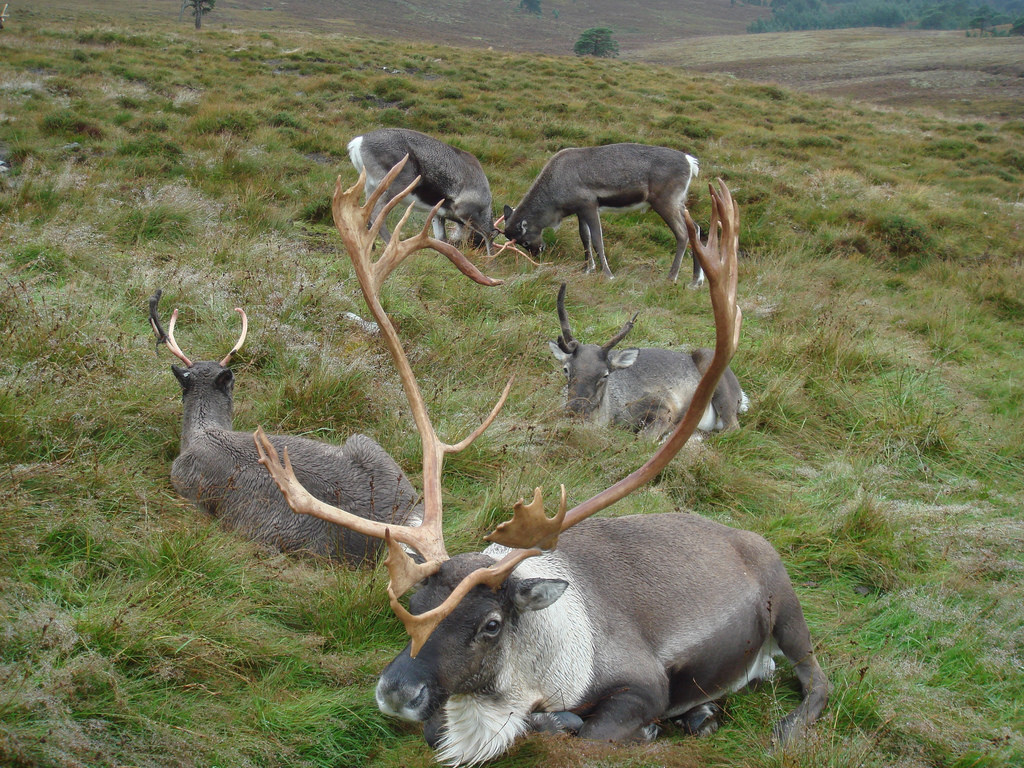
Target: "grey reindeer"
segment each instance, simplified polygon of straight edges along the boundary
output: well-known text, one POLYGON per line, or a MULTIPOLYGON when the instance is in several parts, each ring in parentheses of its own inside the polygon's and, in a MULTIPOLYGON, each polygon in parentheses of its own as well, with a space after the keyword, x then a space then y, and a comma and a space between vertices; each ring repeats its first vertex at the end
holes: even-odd
MULTIPOLYGON (((421 180, 409 195, 414 207, 428 211, 437 204, 442 203, 432 222, 435 238, 447 242, 445 222, 449 220, 456 224, 455 241, 469 239, 474 246, 484 245, 489 256, 495 230, 493 221, 492 196, 487 178, 478 159, 471 154, 418 131, 400 128, 385 128, 354 137, 348 144, 350 160, 357 171, 366 173, 367 194, 372 194, 392 167, 408 154, 409 159, 394 185, 394 191, 386 191, 378 200, 375 214, 380 213, 402 188, 408 185, 418 176, 421 180)), ((386 243, 390 240, 391 234, 383 218, 379 232, 386 243)))
MULTIPOLYGON (((381 547, 377 540, 321 520, 294 515, 261 465, 250 433, 232 430, 234 374, 228 365, 245 340, 248 322, 244 310, 237 308, 243 323, 241 337, 221 361, 192 361, 183 354, 173 336, 178 311, 174 310, 165 333, 157 313, 162 291, 158 290, 149 300, 149 319, 159 344, 164 344, 186 367, 171 365, 182 392, 184 414, 179 456, 172 463, 171 480, 176 491, 219 520, 222 525, 260 543, 287 552, 304 552, 353 564, 375 561, 381 547)), ((357 515, 385 523, 417 525, 423 516, 416 492, 399 466, 374 440, 362 434, 352 434, 341 447, 297 436, 275 435, 271 439, 275 446, 295 457, 306 486, 318 498, 344 508, 357 515)))
MULTIPOLYGON (((558 293, 557 310, 562 332, 558 339, 549 343, 552 354, 562 364, 567 380, 566 411, 604 426, 612 424, 643 432, 656 440, 676 426, 688 407, 698 383, 713 358, 712 349, 700 348, 690 352, 652 348, 613 349, 630 333, 636 319, 636 314, 604 345, 582 344, 573 337, 565 307, 566 284, 562 283, 558 293)), ((732 369, 727 367, 714 391, 712 400, 697 427, 705 431, 727 431, 738 427, 738 414, 748 410, 749 401, 732 369)))
MULTIPOLYGON (((622 143, 593 147, 563 149, 551 157, 517 207, 504 206, 505 235, 508 240, 524 246, 535 256, 543 249, 542 231, 549 227, 557 228, 565 217, 576 215, 587 262, 586 272, 595 270, 594 251, 598 254, 604 275, 609 279, 614 278, 606 258, 600 216, 602 210, 640 210, 650 207, 663 219, 677 239, 676 250, 668 278, 676 281, 689 238, 683 215, 690 183, 699 173, 698 159, 684 152, 666 147, 622 143)), ((699 288, 705 279, 699 262, 694 254, 692 288, 699 288)))
POLYGON ((482 552, 448 553, 443 540, 442 458, 467 446, 495 418, 509 387, 482 425, 457 446, 443 442, 432 425, 425 402, 395 329, 379 301, 380 285, 398 260, 370 261, 365 209, 356 209, 361 183, 346 192, 335 189, 335 219, 363 291, 397 367, 421 437, 424 472, 424 524, 415 528, 374 525, 316 500, 301 485, 287 456, 282 459, 258 431, 261 459, 296 512, 352 526, 388 540, 389 602, 411 637, 408 646, 381 672, 375 697, 382 712, 423 724, 424 736, 444 765, 478 764, 503 753, 521 736, 535 730, 568 730, 585 739, 620 742, 652 739, 666 720, 680 718, 689 732, 712 732, 720 713, 719 698, 773 672, 775 655, 786 655, 800 685, 801 701, 775 724, 774 739, 783 744, 800 737, 823 712, 830 685, 818 659, 800 603, 780 556, 767 540, 752 532, 734 529, 694 514, 645 514, 608 518, 590 517, 657 478, 691 435, 738 343, 741 314, 735 302, 739 214, 724 184, 713 194, 712 234, 721 223, 721 238, 710 237, 706 251, 686 218, 709 283, 716 325, 716 349, 685 417, 642 467, 569 510, 564 485, 555 517, 547 516, 540 487, 531 501, 515 503, 514 515, 485 538, 493 543, 482 552), (400 546, 412 547, 421 557, 415 562, 400 546), (407 608, 398 599, 413 588, 407 608))

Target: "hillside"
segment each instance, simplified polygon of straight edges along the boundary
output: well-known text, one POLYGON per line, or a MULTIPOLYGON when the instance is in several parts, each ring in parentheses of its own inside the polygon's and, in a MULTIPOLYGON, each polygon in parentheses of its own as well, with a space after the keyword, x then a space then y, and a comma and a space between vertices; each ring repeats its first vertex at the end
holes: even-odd
MULTIPOLYGON (((651 484, 601 515, 689 512, 760 533, 776 547, 792 577, 820 660, 834 687, 829 707, 805 738, 783 752, 770 746, 771 727, 799 699, 788 663, 771 683, 728 696, 722 729, 698 740, 667 720, 652 744, 611 746, 553 737, 524 738, 492 768, 895 767, 1001 768, 1024 764, 1021 592, 1024 587, 1024 235, 1024 119, 949 118, 930 110, 882 108, 676 66, 403 41, 338 32, 210 24, 198 33, 159 3, 85 5, 39 0, 0 35, 0 435, 0 763, 14 768, 313 767, 422 768, 436 764, 417 727, 381 715, 372 696, 377 675, 407 641, 384 596, 384 573, 273 551, 224 529, 177 494, 168 479, 182 427, 181 389, 147 322, 147 297, 162 287, 165 312, 180 309, 176 339, 194 359, 219 359, 238 336, 237 306, 249 313, 249 339, 233 360, 236 428, 302 435, 338 445, 357 431, 377 440, 420 487, 420 442, 382 341, 346 314, 368 315, 329 212, 334 180, 355 181, 344 147, 354 134, 400 124, 430 132, 477 155, 491 180, 495 209, 518 201, 550 154, 569 145, 639 141, 687 149, 702 160, 688 203, 696 221, 709 221, 708 181, 722 177, 741 207, 739 302, 745 318, 733 369, 752 400, 739 430, 694 443, 651 484)), ((442 439, 459 440, 488 412, 511 373, 517 375, 508 403, 491 429, 467 451, 447 458, 443 480, 449 551, 472 551, 518 499, 540 485, 550 503, 562 482, 576 504, 645 462, 655 447, 631 433, 577 422, 563 415, 564 379, 546 344, 557 335, 556 293, 566 281, 574 333, 585 342, 607 339, 638 311, 630 344, 680 348, 712 343, 708 294, 664 279, 675 240, 656 215, 633 212, 603 217, 614 282, 582 273, 576 222, 546 234, 545 264, 468 254, 503 286, 483 289, 427 253, 398 268, 383 292, 442 439)))
MULTIPOLYGON (((519 9, 519 0, 373 0, 219 0, 206 24, 269 31, 291 29, 483 47, 509 51, 526 51, 571 55, 573 45, 583 30, 596 26, 611 26, 625 49, 697 35, 742 33, 753 19, 765 14, 765 10, 725 0, 642 0, 630 4, 616 0, 542 0, 540 17, 519 9)), ((116 15, 123 4, 115 0, 97 0, 86 5, 72 0, 46 0, 46 6, 98 20, 116 15)), ((132 18, 156 21, 176 19, 181 5, 180 0, 143 0, 132 11, 132 18)), ((30 12, 31 5, 16 8, 17 15, 30 12)))
MULTIPOLYGON (((273 32, 286 29, 336 33, 361 37, 420 41, 512 52, 534 52, 571 56, 572 46, 584 28, 611 26, 623 59, 725 74, 820 94, 854 99, 896 108, 911 106, 969 118, 1024 118, 1024 42, 1023 38, 965 37, 962 31, 936 32, 883 29, 860 29, 751 35, 744 33, 750 21, 767 10, 725 0, 651 0, 627 4, 612 0, 544 0, 542 18, 521 11, 517 0, 440 0, 434 3, 348 0, 222 0, 206 21, 207 28, 273 32)), ((94 0, 86 5, 72 0, 47 0, 42 4, 14 6, 11 30, 15 32, 19 19, 32 19, 35 7, 51 9, 56 14, 102 24, 124 12, 118 0, 94 0)), ((177 19, 181 4, 175 0, 142 0, 132 5, 133 20, 169 23, 177 19)), ((378 66, 395 66, 386 52, 378 66)), ((179 25, 192 24, 188 16, 179 25)))
POLYGON ((1008 37, 965 37, 964 31, 928 31, 889 29, 848 29, 836 30, 746 35, 741 40, 733 35, 712 36, 661 43, 643 44, 623 54, 623 58, 705 72, 718 72, 746 79, 773 82, 813 94, 853 99, 894 109, 921 108, 966 118, 1001 119, 1024 117, 1024 39, 1008 37))

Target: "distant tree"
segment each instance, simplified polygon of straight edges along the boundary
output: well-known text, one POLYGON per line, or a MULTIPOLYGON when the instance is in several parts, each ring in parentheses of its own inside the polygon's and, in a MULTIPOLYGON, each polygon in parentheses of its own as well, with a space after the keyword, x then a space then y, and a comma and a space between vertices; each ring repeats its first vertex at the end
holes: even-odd
POLYGON ((182 7, 183 12, 186 8, 190 8, 195 18, 195 29, 201 29, 203 16, 213 10, 216 0, 183 0, 182 7))
POLYGON ((997 14, 986 4, 975 9, 974 14, 968 23, 968 29, 979 29, 979 35, 984 35, 985 30, 992 24, 994 18, 997 14))
POLYGON ((614 40, 611 28, 601 28, 591 28, 584 31, 575 44, 573 49, 575 54, 579 56, 589 55, 599 57, 618 57, 619 49, 618 43, 614 40))
POLYGON ((519 8, 533 14, 540 16, 542 15, 541 0, 520 0, 519 8))
POLYGON ((952 29, 955 25, 955 19, 948 8, 943 6, 930 9, 923 13, 919 23, 920 29, 930 29, 934 30, 947 29, 952 29))
POLYGON ((1014 21, 1011 26, 1008 32, 1012 35, 1024 36, 1024 15, 1014 21))

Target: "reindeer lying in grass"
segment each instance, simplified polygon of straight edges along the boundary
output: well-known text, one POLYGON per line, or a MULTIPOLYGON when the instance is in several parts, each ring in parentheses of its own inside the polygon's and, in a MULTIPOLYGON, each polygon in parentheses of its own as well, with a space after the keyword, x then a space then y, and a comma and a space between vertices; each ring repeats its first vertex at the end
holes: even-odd
MULTIPOLYGON (((150 321, 158 340, 186 366, 171 365, 182 390, 184 413, 179 455, 172 464, 171 481, 178 492, 218 519, 226 528, 238 531, 250 539, 286 552, 303 552, 356 564, 376 561, 381 542, 323 520, 293 514, 260 464, 250 433, 232 430, 234 373, 227 366, 246 338, 247 314, 238 307, 243 325, 241 336, 229 353, 219 361, 192 361, 183 354, 173 336, 178 310, 174 310, 165 333, 156 310, 162 292, 158 290, 150 299, 150 321)), ((302 482, 322 501, 343 506, 355 514, 383 523, 417 525, 423 516, 415 490, 399 466, 374 440, 362 434, 353 434, 342 447, 296 436, 278 435, 270 439, 279 451, 287 448, 291 456, 302 456, 302 482)))
MULTIPOLYGON (((712 349, 699 348, 690 352, 653 348, 614 349, 630 332, 636 319, 635 314, 613 338, 603 345, 580 343, 573 337, 564 303, 567 286, 563 282, 558 293, 557 310, 562 333, 556 341, 548 342, 553 355, 562 364, 567 380, 566 412, 592 421, 602 426, 613 424, 634 430, 658 440, 681 420, 701 378, 713 359, 712 349)), ((727 367, 697 428, 706 431, 725 431, 739 428, 738 414, 747 411, 749 401, 732 369, 727 367)))
MULTIPOLYGON (((398 264, 418 248, 413 244, 396 245, 400 225, 381 259, 372 262, 373 227, 366 229, 379 189, 359 208, 365 176, 349 190, 336 187, 332 212, 364 294, 399 372, 423 444, 424 522, 416 528, 368 521, 314 498, 303 486, 301 459, 279 449, 258 429, 255 438, 263 462, 295 512, 342 524, 388 541, 389 600, 412 640, 382 673, 375 692, 379 708, 386 713, 424 724, 424 737, 447 765, 474 764, 496 757, 531 729, 569 729, 588 739, 618 742, 654 738, 660 719, 682 717, 693 732, 712 731, 719 697, 772 673, 775 655, 784 654, 792 664, 801 688, 802 702, 775 726, 775 737, 782 743, 797 736, 819 717, 828 699, 829 683, 817 660, 800 604, 779 554, 763 537, 690 514, 635 515, 610 519, 586 519, 656 478, 695 430, 737 345, 741 312, 735 304, 739 213, 724 185, 712 191, 713 213, 708 244, 702 247, 687 213, 690 239, 707 275, 717 330, 715 351, 679 425, 644 466, 569 511, 563 485, 558 513, 548 519, 538 487, 531 503, 517 502, 513 518, 487 537, 493 544, 482 552, 448 555, 443 541, 441 481, 444 455, 463 449, 491 423, 504 402, 509 387, 480 427, 458 444, 443 443, 432 426, 423 397, 395 329, 379 301, 380 286, 398 264), (407 609, 398 598, 415 586, 407 609), (402 545, 419 553, 414 561, 402 545)), ((467 274, 465 258, 448 257, 467 274)), ((390 184, 401 168, 397 165, 381 185, 390 184)))

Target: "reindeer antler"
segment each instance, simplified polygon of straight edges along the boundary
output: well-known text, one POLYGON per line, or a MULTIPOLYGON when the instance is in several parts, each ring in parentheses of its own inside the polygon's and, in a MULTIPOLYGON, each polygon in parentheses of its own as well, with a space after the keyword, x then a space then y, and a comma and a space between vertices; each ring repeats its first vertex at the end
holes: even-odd
MULTIPOLYGON (((697 230, 688 210, 684 211, 690 241, 707 276, 716 326, 716 344, 712 361, 699 382, 687 411, 671 435, 645 464, 626 477, 566 513, 560 533, 628 495, 657 476, 678 452, 694 432, 713 395, 715 389, 737 348, 742 314, 736 303, 739 212, 724 182, 718 178, 719 191, 710 184, 712 211, 708 242, 704 247, 700 244, 697 230)), ((519 509, 512 520, 501 524, 485 539, 513 548, 538 547, 536 536, 525 526, 516 526, 519 509)), ((551 536, 548 532, 544 541, 550 541, 551 536)))
POLYGON ((500 225, 504 220, 504 214, 494 222, 495 229, 502 235, 506 237, 506 242, 501 245, 496 252, 487 256, 488 260, 492 260, 506 250, 511 250, 516 254, 523 257, 533 265, 537 267, 546 265, 545 263, 534 260, 529 254, 515 246, 515 239, 510 239, 505 232, 499 229, 500 225))
MULTIPOLYGON (((685 216, 691 241, 709 281, 717 333, 715 353, 679 426, 649 461, 622 480, 567 513, 565 489, 562 485, 559 513, 549 519, 544 512, 541 489, 535 489, 532 503, 517 502, 512 518, 498 526, 486 539, 507 546, 512 550, 491 567, 477 569, 466 577, 439 607, 414 616, 397 600, 411 585, 437 571, 447 556, 442 539, 440 478, 443 455, 466 447, 491 423, 505 401, 512 383, 508 383, 496 406, 476 431, 455 446, 440 442, 431 424, 421 394, 393 325, 376 297, 381 283, 402 260, 419 248, 429 247, 448 257, 463 272, 484 285, 497 284, 479 273, 455 247, 427 236, 430 219, 418 235, 401 242, 398 235, 411 210, 407 210, 386 249, 375 264, 368 257, 381 222, 397 201, 409 193, 416 181, 393 199, 372 225, 369 220, 374 203, 403 167, 405 159, 389 173, 363 207, 357 206, 366 175, 344 193, 339 182, 336 187, 333 205, 335 222, 349 253, 365 297, 382 330, 406 392, 423 443, 424 489, 424 520, 420 527, 386 525, 356 517, 312 497, 297 481, 285 451, 283 464, 261 430, 255 435, 261 463, 266 465, 294 511, 313 515, 368 535, 384 538, 388 547, 389 601, 411 637, 410 653, 414 658, 430 634, 474 587, 485 584, 496 590, 521 561, 556 546, 559 533, 622 498, 657 476, 692 434, 736 348, 741 317, 736 301, 739 214, 724 183, 719 180, 720 192, 711 187, 712 207, 711 233, 707 246, 701 246, 689 212, 685 216), (414 548, 426 561, 414 562, 400 544, 414 548)), ((566 318, 562 330, 567 344, 573 341, 566 318)), ((617 344, 628 330, 631 320, 614 340, 617 344)))
MULTIPOLYGON (((178 309, 173 310, 166 333, 161 325, 158 312, 158 304, 162 296, 162 289, 158 289, 149 299, 149 320, 157 339, 158 350, 160 344, 165 344, 171 352, 189 368, 193 367, 193 362, 182 352, 174 338, 174 330, 178 314, 178 309)), ((235 311, 241 315, 242 321, 242 328, 240 336, 236 343, 219 364, 225 367, 229 364, 232 357, 242 346, 246 338, 248 321, 246 314, 242 308, 236 307, 235 311)))
MULTIPOLYGON (((422 617, 409 615, 397 602, 397 598, 416 582, 436 571, 448 556, 443 543, 441 476, 444 455, 465 449, 493 422, 508 396, 512 383, 511 378, 493 409, 478 428, 459 443, 448 444, 439 439, 431 423, 422 394, 393 324, 379 302, 379 289, 389 274, 410 255, 424 248, 429 248, 447 257, 461 272, 482 285, 494 286, 502 283, 483 275, 455 246, 429 236, 431 221, 440 204, 433 209, 420 233, 405 239, 400 238, 413 206, 408 207, 379 258, 374 263, 370 256, 376 236, 387 215, 419 183, 419 177, 390 201, 371 223, 373 207, 407 162, 408 155, 389 172, 363 205, 358 205, 365 186, 365 170, 351 188, 343 190, 339 176, 332 201, 333 220, 348 252, 365 299, 380 328, 398 372, 420 436, 422 446, 424 513, 420 526, 387 525, 357 517, 315 498, 304 489, 295 476, 286 452, 282 463, 268 438, 259 429, 255 436, 261 463, 265 465, 295 512, 312 515, 368 535, 384 538, 388 544, 389 593, 399 615, 411 636, 425 639, 446 613, 438 610, 422 617), (400 544, 414 548, 426 561, 416 564, 400 544)), ((489 583, 498 578, 494 573, 477 577, 477 583, 489 583)), ((503 569, 506 576, 515 564, 506 564, 503 569)), ((516 564, 529 554, 519 555, 516 564)))

